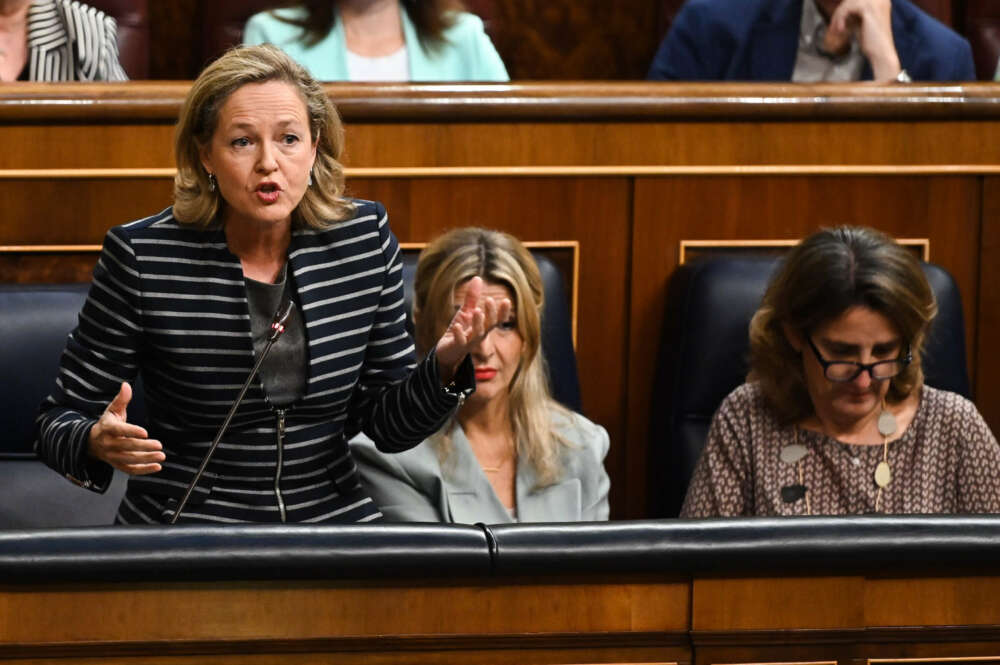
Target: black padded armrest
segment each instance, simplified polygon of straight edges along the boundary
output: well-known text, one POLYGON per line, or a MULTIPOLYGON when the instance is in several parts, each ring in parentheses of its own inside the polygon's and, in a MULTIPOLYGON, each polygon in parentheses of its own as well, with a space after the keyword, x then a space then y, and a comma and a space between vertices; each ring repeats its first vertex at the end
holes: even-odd
POLYGON ((358 525, 312 526, 296 525, 107 527, 41 530, 0 531, 0 583, 12 584, 45 581, 154 581, 158 583, 205 580, 351 579, 490 575, 490 550, 483 530, 477 526, 428 524, 424 525, 358 525))
POLYGON ((984 574, 1000 569, 1000 518, 996 516, 861 516, 638 521, 578 524, 472 525, 417 524, 304 526, 298 525, 119 527, 0 531, 0 583, 152 581, 159 583, 210 580, 485 578, 514 576, 544 579, 567 575, 610 575, 655 574, 681 578, 717 574, 886 574, 984 574))
POLYGON ((996 516, 852 516, 639 521, 578 524, 499 525, 488 528, 495 550, 493 564, 495 575, 652 573, 682 576, 716 573, 804 573, 847 574, 882 568, 890 575, 909 570, 955 570, 979 573, 1000 568, 1000 519, 996 516))

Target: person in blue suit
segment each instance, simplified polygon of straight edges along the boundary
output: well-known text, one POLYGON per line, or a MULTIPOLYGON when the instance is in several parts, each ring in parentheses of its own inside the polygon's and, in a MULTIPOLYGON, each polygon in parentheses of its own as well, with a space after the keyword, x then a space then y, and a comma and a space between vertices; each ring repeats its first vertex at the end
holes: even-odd
POLYGON ((963 81, 976 79, 970 45, 966 40, 906 0, 689 0, 680 10, 654 58, 648 74, 648 79, 673 80, 797 81, 873 80, 882 82, 915 80, 930 81, 963 81))

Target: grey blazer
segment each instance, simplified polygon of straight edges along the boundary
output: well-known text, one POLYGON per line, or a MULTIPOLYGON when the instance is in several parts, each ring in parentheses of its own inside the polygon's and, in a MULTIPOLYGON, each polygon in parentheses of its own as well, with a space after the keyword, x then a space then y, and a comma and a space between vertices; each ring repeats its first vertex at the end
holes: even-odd
POLYGON ((34 81, 125 81, 127 77, 118 60, 117 28, 115 20, 103 13, 76 0, 35 0, 29 9, 28 20, 28 79, 34 81))
MULTIPOLYGON (((427 440, 411 450, 399 453, 382 453, 365 437, 357 437, 351 441, 351 449, 362 476, 362 483, 389 522, 510 523, 513 519, 497 497, 477 460, 461 427, 457 423, 452 431, 453 451, 443 466, 434 447, 427 440)), ((577 414, 564 415, 553 413, 553 420, 558 433, 573 445, 563 448, 561 479, 552 485, 538 489, 534 471, 529 464, 519 462, 515 484, 518 522, 607 521, 609 513, 608 494, 610 481, 602 463, 610 446, 606 429, 577 414)))

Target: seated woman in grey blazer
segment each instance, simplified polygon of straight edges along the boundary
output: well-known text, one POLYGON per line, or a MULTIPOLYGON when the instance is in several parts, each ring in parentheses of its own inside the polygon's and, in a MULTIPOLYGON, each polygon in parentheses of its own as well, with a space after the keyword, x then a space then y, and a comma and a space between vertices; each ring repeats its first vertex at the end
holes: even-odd
POLYGON ((509 297, 514 307, 509 319, 497 325, 471 353, 477 388, 449 423, 417 447, 401 453, 381 454, 370 441, 360 437, 351 443, 364 483, 388 521, 484 523, 607 520, 609 480, 602 463, 610 445, 606 429, 557 404, 550 396, 540 344, 541 330, 542 280, 532 256, 518 240, 506 233, 465 227, 448 232, 427 246, 419 258, 414 287, 414 319, 417 350, 431 349, 464 299, 467 282, 477 275, 485 282, 482 295, 509 297))

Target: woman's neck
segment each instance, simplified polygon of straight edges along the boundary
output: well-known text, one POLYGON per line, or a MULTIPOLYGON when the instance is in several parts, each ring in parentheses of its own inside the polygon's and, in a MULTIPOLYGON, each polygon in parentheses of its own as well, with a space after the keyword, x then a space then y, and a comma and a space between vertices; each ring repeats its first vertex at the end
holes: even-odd
MULTIPOLYGON (((797 423, 800 427, 821 433, 843 443, 858 445, 882 445, 886 439, 878 429, 878 419, 884 409, 880 405, 872 412, 857 420, 838 419, 831 414, 817 412, 797 423)), ((919 402, 919 395, 916 391, 897 404, 885 403, 884 408, 894 415, 897 424, 896 431, 886 438, 890 441, 901 437, 915 415, 919 402)))
POLYGON ((366 57, 379 57, 392 54, 406 45, 403 33, 401 12, 398 0, 342 0, 337 4, 345 34, 347 49, 353 53, 366 57))
POLYGON ((493 399, 482 405, 468 404, 459 412, 458 419, 468 440, 473 453, 484 472, 498 500, 510 511, 516 507, 517 448, 515 435, 507 411, 506 400, 493 399))
POLYGON ((291 234, 290 221, 283 224, 259 224, 229 220, 225 220, 224 227, 227 243, 231 252, 240 259, 245 276, 258 281, 271 283, 277 278, 286 260, 291 234))
POLYGON ((481 404, 474 401, 467 401, 457 415, 458 420, 467 436, 471 440, 473 436, 479 435, 483 438, 490 438, 501 432, 514 432, 509 416, 508 399, 495 398, 481 404))

